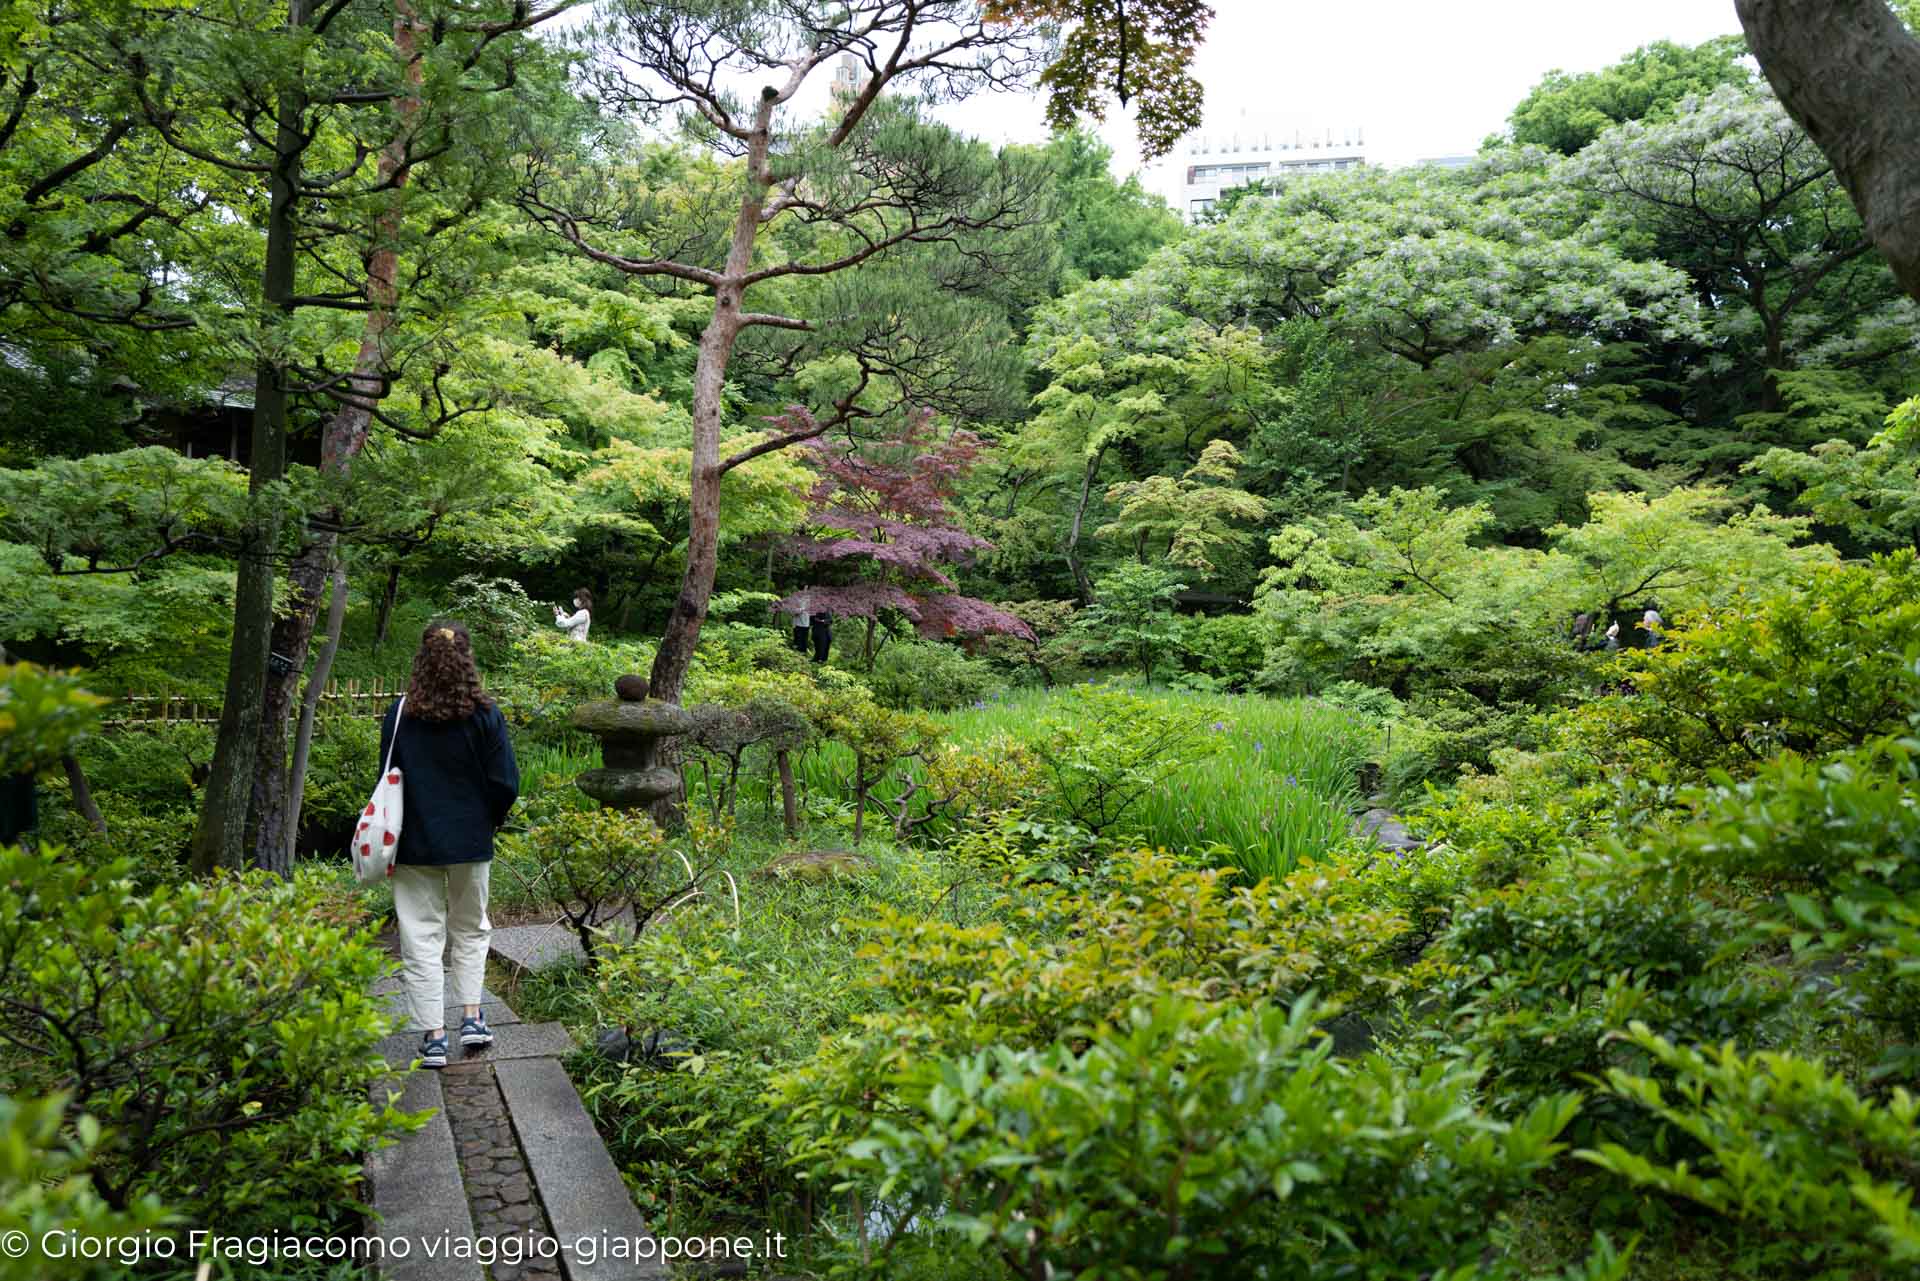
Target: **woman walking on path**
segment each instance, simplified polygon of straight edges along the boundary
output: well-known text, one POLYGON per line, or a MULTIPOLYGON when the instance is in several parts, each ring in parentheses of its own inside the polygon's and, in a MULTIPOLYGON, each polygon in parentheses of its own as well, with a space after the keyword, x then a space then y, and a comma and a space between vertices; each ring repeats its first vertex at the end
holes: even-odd
POLYGON ((389 751, 404 780, 404 815, 391 878, 403 961, 403 978, 413 1024, 423 1032, 422 1066, 439 1069, 447 1064, 446 979, 442 956, 450 937, 453 999, 464 1008, 459 1040, 463 1046, 491 1045, 493 1037, 480 1004, 491 929, 487 908, 494 835, 518 797, 518 769, 503 715, 481 687, 467 628, 456 622, 437 622, 426 628, 403 705, 397 701, 384 718, 380 755, 385 760, 389 751))
POLYGON ((581 586, 573 595, 572 602, 576 612, 569 615, 559 607, 555 607, 555 625, 566 630, 570 639, 577 642, 585 642, 588 637, 593 601, 591 591, 581 586))

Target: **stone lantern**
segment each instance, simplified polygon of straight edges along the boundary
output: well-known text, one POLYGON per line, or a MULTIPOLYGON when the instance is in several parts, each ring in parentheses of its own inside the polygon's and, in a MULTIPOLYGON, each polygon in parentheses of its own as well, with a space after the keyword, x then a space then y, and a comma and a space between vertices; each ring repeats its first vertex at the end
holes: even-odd
POLYGON ((609 808, 646 809, 658 801, 678 796, 680 777, 675 768, 658 764, 658 740, 686 734, 694 727, 691 715, 679 705, 648 698, 648 682, 638 675, 628 675, 616 681, 617 699, 582 704, 571 713, 570 724, 600 739, 603 767, 581 773, 575 784, 588 795, 609 808))

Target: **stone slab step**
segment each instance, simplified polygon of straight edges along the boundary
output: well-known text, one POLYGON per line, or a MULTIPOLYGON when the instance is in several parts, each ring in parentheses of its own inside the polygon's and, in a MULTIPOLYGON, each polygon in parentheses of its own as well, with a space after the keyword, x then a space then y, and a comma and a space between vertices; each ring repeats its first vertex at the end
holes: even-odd
MULTIPOLYGON (((525 1022, 500 996, 490 990, 483 990, 481 1003, 489 1025, 495 1028, 525 1022)), ((379 993, 385 997, 390 1008, 398 1018, 406 1019, 409 1012, 404 994, 398 991, 379 993)), ((444 1008, 445 1025, 450 1029, 457 1029, 464 1014, 464 1005, 450 1001, 444 1008)))
POLYGON ((568 1281, 660 1281, 671 1274, 654 1256, 647 1227, 569 1078, 555 1058, 531 1058, 498 1063, 494 1072, 528 1167, 556 1238, 561 1244, 561 1262, 568 1281), (595 1256, 589 1264, 570 1244, 591 1238, 595 1256))
MULTIPOLYGON (((439 1078, 434 1072, 415 1072, 405 1077, 397 1106, 404 1111, 436 1110, 426 1126, 370 1156, 366 1166, 379 1219, 370 1230, 382 1243, 379 1275, 389 1281, 483 1281, 483 1271, 476 1259, 455 1257, 461 1246, 472 1239, 474 1230, 439 1078)), ((381 1104, 395 1082, 388 1078, 375 1084, 373 1094, 381 1104)))
MULTIPOLYGON (((495 1040, 491 1046, 464 1048, 457 1044, 457 1036, 450 1035, 449 1065, 488 1060, 495 1061, 559 1056, 569 1053, 574 1047, 571 1039, 563 1025, 557 1023, 519 1024, 494 1027, 495 1040)), ((395 1068, 404 1068, 414 1062, 419 1052, 422 1037, 418 1031, 403 1031, 383 1039, 379 1048, 388 1063, 395 1068)))
MULTIPOLYGON (((489 945, 491 953, 522 973, 530 973, 549 966, 562 964, 581 965, 586 958, 572 929, 562 924, 535 924, 494 929, 489 945)), ((614 936, 631 936, 633 924, 631 909, 627 909, 610 920, 605 929, 614 936)))
POLYGON ((1407 828, 1392 811, 1378 806, 1368 810, 1353 823, 1352 830, 1355 835, 1372 838, 1387 849, 1401 851, 1424 849, 1424 843, 1413 836, 1407 828))

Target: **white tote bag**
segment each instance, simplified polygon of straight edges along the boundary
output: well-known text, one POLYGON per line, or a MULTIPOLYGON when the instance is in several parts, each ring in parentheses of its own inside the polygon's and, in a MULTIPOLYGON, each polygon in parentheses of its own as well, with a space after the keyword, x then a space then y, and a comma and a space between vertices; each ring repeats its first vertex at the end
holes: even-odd
POLYGON ((396 712, 394 732, 380 778, 370 800, 363 809, 352 843, 351 853, 357 877, 362 884, 379 884, 391 877, 403 818, 402 773, 392 766, 392 757, 404 712, 404 694, 396 712))

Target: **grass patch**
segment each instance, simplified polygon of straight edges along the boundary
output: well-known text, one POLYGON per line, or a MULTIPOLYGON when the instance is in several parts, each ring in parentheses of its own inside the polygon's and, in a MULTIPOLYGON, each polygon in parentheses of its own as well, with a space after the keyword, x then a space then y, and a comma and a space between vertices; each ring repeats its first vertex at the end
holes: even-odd
MULTIPOLYGON (((1303 860, 1317 857, 1348 836, 1351 810, 1359 799, 1357 777, 1372 748, 1372 728, 1361 717, 1324 701, 1154 690, 1137 692, 1155 703, 1206 713, 1209 726, 1190 763, 1171 774, 1129 813, 1117 835, 1173 851, 1205 854, 1215 864, 1236 866, 1252 878, 1283 875, 1303 860)), ((1038 736, 1040 723, 1064 695, 1056 690, 1027 690, 991 697, 937 717, 948 729, 947 741, 964 750, 1002 737, 1031 744, 1038 736)), ((852 754, 838 744, 826 744, 805 754, 796 771, 808 796, 851 801, 852 754)), ((904 774, 898 772, 877 790, 886 796, 898 791, 904 774)))

